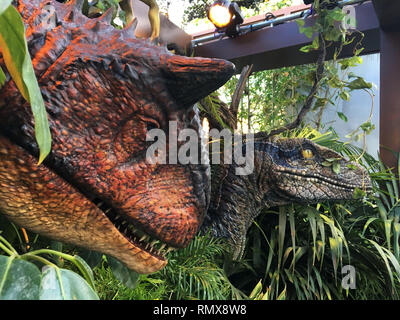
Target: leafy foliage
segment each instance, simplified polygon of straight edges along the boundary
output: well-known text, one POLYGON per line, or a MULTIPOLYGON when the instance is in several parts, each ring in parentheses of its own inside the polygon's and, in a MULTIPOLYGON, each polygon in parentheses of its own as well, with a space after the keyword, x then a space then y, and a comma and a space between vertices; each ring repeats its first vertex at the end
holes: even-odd
POLYGON ((110 262, 109 257, 103 259, 102 264, 93 269, 96 276, 96 287, 98 287, 101 299, 189 299, 227 299, 235 297, 243 297, 239 290, 233 288, 226 275, 223 269, 223 257, 226 252, 225 245, 219 240, 206 236, 198 236, 193 240, 189 246, 183 249, 170 253, 168 257, 169 263, 164 269, 154 274, 148 275, 140 275, 134 288, 128 288, 126 281, 117 281, 117 274, 109 268, 110 262))
POLYGON ((227 253, 220 240, 205 236, 198 236, 187 247, 176 252, 169 256, 169 262, 166 268, 161 271, 163 277, 169 283, 172 299, 227 299, 231 294, 231 285, 221 267, 221 256, 227 253))
POLYGON ((0 256, 0 300, 46 300, 50 299, 69 300, 74 300, 78 299, 89 300, 98 299, 94 286, 92 271, 87 265, 84 260, 77 256, 74 257, 55 251, 44 249, 33 251, 19 255, 15 249, 4 237, 0 236, 0 248, 10 256, 0 256), (87 282, 80 276, 74 272, 57 266, 40 255, 44 253, 56 254, 74 263, 86 278, 87 282), (37 266, 29 260, 46 265, 41 272, 37 266))

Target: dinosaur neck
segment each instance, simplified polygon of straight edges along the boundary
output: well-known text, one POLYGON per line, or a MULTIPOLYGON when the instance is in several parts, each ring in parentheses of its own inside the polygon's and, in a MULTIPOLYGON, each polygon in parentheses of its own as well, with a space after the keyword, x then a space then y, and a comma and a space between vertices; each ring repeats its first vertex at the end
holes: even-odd
POLYGON ((209 209, 203 225, 203 231, 211 230, 213 236, 225 238, 231 238, 235 243, 235 248, 242 248, 245 240, 243 236, 253 221, 258 215, 263 208, 270 205, 265 200, 265 195, 270 193, 268 181, 270 175, 268 170, 270 161, 270 157, 266 153, 255 150, 254 155, 254 169, 250 175, 237 175, 235 170, 239 167, 235 164, 227 165, 215 165, 213 179, 213 193, 209 209))

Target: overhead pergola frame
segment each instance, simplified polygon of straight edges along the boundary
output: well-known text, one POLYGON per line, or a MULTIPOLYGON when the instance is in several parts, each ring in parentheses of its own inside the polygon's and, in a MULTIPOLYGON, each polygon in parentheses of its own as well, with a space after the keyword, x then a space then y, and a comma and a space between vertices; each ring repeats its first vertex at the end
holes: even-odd
MULTIPOLYGON (((365 35, 360 45, 365 49, 361 54, 381 53, 380 80, 380 154, 386 165, 393 168, 397 168, 397 161, 391 150, 400 152, 400 5, 400 1, 386 0, 371 0, 355 6, 357 22, 357 29, 365 35)), ((317 56, 311 53, 303 53, 298 49, 312 42, 304 34, 300 34, 298 26, 295 20, 270 27, 266 27, 240 36, 236 38, 224 38, 203 43, 194 47, 195 56, 220 58, 232 61, 236 66, 238 74, 245 65, 253 65, 253 72, 311 63, 315 63, 317 56)), ((352 48, 344 48, 339 58, 345 58, 353 55, 352 48)), ((312 25, 315 18, 311 16, 305 19, 305 25, 312 25)), ((326 59, 331 59, 333 55, 333 50, 328 50, 326 59)), ((354 35, 360 38, 355 40, 362 40, 360 35, 354 35)), ((306 9, 305 5, 302 9, 306 9)))

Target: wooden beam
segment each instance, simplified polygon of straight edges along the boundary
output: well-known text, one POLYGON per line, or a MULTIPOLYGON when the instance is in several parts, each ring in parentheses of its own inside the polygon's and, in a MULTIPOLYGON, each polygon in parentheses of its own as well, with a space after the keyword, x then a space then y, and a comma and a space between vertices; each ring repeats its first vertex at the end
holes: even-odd
POLYGON ((400 31, 394 32, 389 32, 381 31, 381 44, 380 87, 380 144, 381 146, 380 151, 383 161, 388 167, 397 168, 397 161, 389 149, 400 153, 400 94, 399 90, 400 60, 400 31))
MULTIPOLYGON (((244 66, 253 64, 253 71, 280 68, 286 66, 291 66, 316 62, 316 55, 300 52, 299 49, 303 46, 311 42, 305 35, 299 33, 297 22, 288 22, 271 28, 269 27, 243 35, 233 39, 227 38, 203 44, 196 47, 194 51, 196 56, 221 58, 232 61, 236 66, 239 73, 244 66)), ((378 52, 380 48, 380 41, 379 24, 371 1, 357 6, 356 5, 357 29, 363 32, 365 35, 362 45, 365 49, 363 54, 366 54, 378 52)), ((348 49, 344 50, 341 57, 347 57, 352 55, 352 51, 348 49)), ((313 23, 314 18, 306 19, 306 25, 313 23)), ((332 57, 333 52, 327 52, 327 58, 332 57)))
POLYGON ((373 3, 381 28, 386 31, 400 31, 400 1, 386 0, 373 0, 373 3))

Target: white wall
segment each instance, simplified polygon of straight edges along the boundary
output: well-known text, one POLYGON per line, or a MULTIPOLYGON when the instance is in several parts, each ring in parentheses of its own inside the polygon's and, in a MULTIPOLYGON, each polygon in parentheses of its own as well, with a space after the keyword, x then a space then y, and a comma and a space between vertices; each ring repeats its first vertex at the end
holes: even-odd
MULTIPOLYGON (((337 105, 329 105, 326 110, 323 117, 322 123, 328 124, 326 127, 332 126, 339 135, 342 141, 350 141, 345 136, 353 131, 368 119, 371 109, 372 104, 370 95, 362 90, 356 90, 351 93, 350 101, 344 101, 339 98, 337 105), (337 117, 337 112, 342 112, 349 118, 347 123, 337 117)), ((353 68, 350 71, 363 78, 368 82, 372 82, 374 95, 372 123, 377 127, 370 135, 367 135, 367 152, 376 157, 379 150, 379 103, 380 99, 379 95, 380 81, 380 53, 363 56, 363 63, 359 66, 353 68)), ((353 142, 352 144, 362 147, 363 145, 362 141, 358 142, 353 142)))

